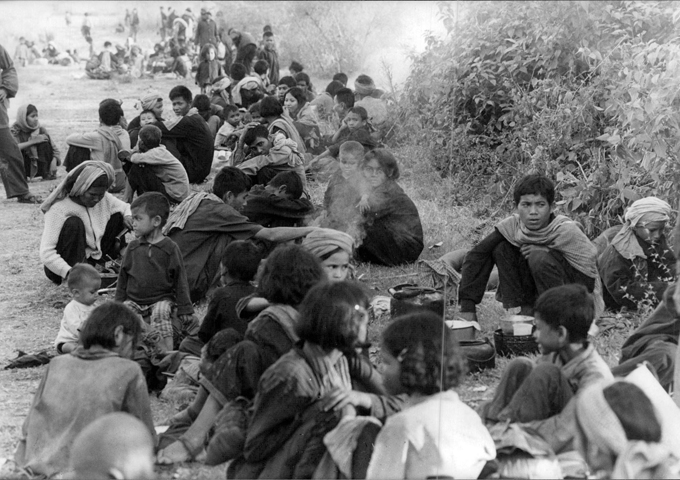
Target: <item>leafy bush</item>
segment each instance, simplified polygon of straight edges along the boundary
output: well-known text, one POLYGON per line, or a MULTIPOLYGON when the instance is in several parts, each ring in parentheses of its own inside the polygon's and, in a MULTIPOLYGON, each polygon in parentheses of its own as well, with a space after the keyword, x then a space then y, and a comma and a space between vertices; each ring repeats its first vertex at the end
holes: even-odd
POLYGON ((480 2, 456 16, 451 3, 439 3, 441 17, 450 32, 446 38, 429 37, 427 51, 412 58, 414 65, 400 102, 401 141, 415 138, 430 149, 431 159, 443 175, 459 177, 463 199, 495 205, 506 200, 516 178, 530 171, 543 172, 557 181, 562 209, 581 221, 591 237, 618 221, 626 204, 642 196, 657 195, 676 205, 680 195, 673 187, 680 179, 677 158, 680 147, 677 80, 680 76, 680 46, 676 37, 678 13, 671 2, 480 2))

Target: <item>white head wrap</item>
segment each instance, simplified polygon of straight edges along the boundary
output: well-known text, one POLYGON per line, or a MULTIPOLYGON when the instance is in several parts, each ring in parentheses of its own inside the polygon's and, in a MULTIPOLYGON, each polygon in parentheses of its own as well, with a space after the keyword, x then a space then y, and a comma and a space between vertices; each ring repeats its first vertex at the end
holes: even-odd
POLYGON ((102 161, 93 161, 89 160, 82 163, 69 172, 68 174, 57 187, 48 197, 41 206, 41 210, 45 213, 50 209, 53 204, 63 199, 67 196, 77 197, 83 194, 88 190, 95 180, 104 175, 107 177, 108 187, 112 185, 115 179, 114 171, 112 166, 102 161), (67 190, 67 186, 72 182, 76 178, 71 188, 67 190))
POLYGON ((634 228, 638 226, 643 226, 652 222, 666 222, 670 219, 671 207, 667 202, 655 197, 647 197, 636 201, 631 205, 627 209, 624 216, 625 224, 611 242, 612 246, 625 258, 631 260, 637 257, 645 259, 646 257, 635 236, 634 228))

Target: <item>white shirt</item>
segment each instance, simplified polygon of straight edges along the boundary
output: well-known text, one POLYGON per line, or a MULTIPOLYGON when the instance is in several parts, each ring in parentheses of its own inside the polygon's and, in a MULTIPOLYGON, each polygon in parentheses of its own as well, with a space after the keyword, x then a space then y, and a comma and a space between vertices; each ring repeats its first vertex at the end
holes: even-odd
POLYGON ((96 305, 85 305, 75 300, 71 300, 65 307, 59 332, 54 343, 55 347, 61 343, 79 343, 79 331, 85 321, 96 307, 96 305))
POLYGON ((367 472, 367 479, 404 479, 448 476, 454 478, 477 478, 487 461, 495 458, 495 447, 492 438, 476 412, 460 400, 456 392, 448 391, 426 397, 419 403, 388 418, 377 438, 375 448, 367 472))

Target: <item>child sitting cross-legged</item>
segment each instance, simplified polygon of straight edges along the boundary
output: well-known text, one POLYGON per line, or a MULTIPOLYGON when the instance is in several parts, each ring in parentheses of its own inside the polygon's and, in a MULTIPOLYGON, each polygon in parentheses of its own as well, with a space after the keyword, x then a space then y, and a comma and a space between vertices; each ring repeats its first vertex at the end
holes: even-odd
POLYGON ((81 329, 81 347, 71 353, 53 358, 45 371, 22 428, 22 436, 15 454, 15 460, 18 466, 33 476, 51 477, 67 471, 75 438, 92 422, 110 413, 117 412, 127 412, 142 420, 153 440, 155 433, 146 382, 139 365, 132 360, 142 328, 138 317, 126 306, 117 302, 107 302, 95 308, 81 329))
POLYGON ((132 152, 122 152, 118 155, 124 162, 123 167, 133 192, 139 195, 148 192, 158 192, 165 196, 170 202, 180 203, 190 194, 189 180, 185 169, 181 162, 161 144, 162 131, 154 125, 144 125, 139 132, 138 142, 132 152))
POLYGON ((355 141, 363 145, 366 151, 376 148, 379 145, 371 137, 371 131, 366 110, 362 107, 352 107, 345 116, 340 127, 333 136, 331 140, 331 145, 321 154, 311 161, 315 163, 324 158, 329 157, 337 158, 339 153, 340 146, 346 141, 351 140, 355 141))
POLYGON ((575 396, 585 387, 601 379, 613 379, 612 373, 593 345, 587 341, 588 332, 594 319, 594 301, 584 285, 569 284, 548 289, 537 299, 534 310, 536 328, 534 334, 542 355, 536 363, 525 357, 514 358, 508 365, 492 400, 483 406, 482 416, 487 424, 506 421, 517 422, 533 431, 549 444, 556 454, 573 449, 574 430, 571 426, 574 418, 575 396))
MULTIPOLYGON (((388 392, 394 394, 406 393, 409 397, 403 410, 388 418, 377 437, 366 475, 352 478, 477 478, 486 462, 495 458, 495 447, 492 438, 475 411, 460 400, 454 389, 464 377, 464 362, 460 348, 451 331, 443 325, 442 318, 434 313, 416 312, 395 319, 383 332, 381 353, 383 382, 388 392)), ((354 461, 355 469, 361 463, 354 461)))
POLYGON ((79 333, 82 326, 94 309, 98 291, 101 285, 101 278, 99 272, 91 265, 84 263, 80 263, 73 266, 68 273, 67 283, 72 299, 65 307, 59 332, 55 340, 55 346, 59 354, 69 353, 76 349, 79 343, 79 333))
POLYGON ((306 198, 301 198, 303 193, 303 184, 298 174, 292 171, 278 173, 265 187, 261 185, 256 185, 251 189, 246 197, 243 213, 251 221, 266 227, 293 227, 304 226, 308 217, 312 212, 314 208, 310 201, 306 198))
POLYGON ((263 257, 263 251, 251 241, 239 240, 230 243, 225 249, 221 259, 221 280, 223 286, 215 290, 209 304, 207 312, 201 324, 198 334, 199 339, 205 344, 218 332, 227 328, 231 328, 244 335, 249 322, 239 318, 236 313, 236 305, 239 300, 254 293, 255 287, 251 284, 258 270, 259 264, 263 257))
POLYGON ((133 228, 136 238, 129 244, 122 261, 115 297, 116 301, 122 301, 143 317, 150 317, 150 330, 158 333, 160 340, 155 343, 159 354, 173 350, 173 326, 171 317, 175 308, 184 331, 189 330, 189 326, 193 321, 193 307, 190 300, 187 279, 181 252, 176 244, 162 234, 162 228, 166 222, 169 214, 169 203, 161 193, 149 192, 138 197, 132 204, 133 228))

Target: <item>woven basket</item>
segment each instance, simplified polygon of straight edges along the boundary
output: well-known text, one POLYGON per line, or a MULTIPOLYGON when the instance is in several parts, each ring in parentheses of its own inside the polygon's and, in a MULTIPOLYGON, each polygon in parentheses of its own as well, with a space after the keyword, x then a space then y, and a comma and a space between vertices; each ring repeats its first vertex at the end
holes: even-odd
POLYGON ((510 336, 504 335, 502 329, 498 328, 494 333, 494 342, 497 355, 508 357, 511 356, 518 356, 534 354, 539 352, 538 345, 532 335, 516 336, 510 336))

